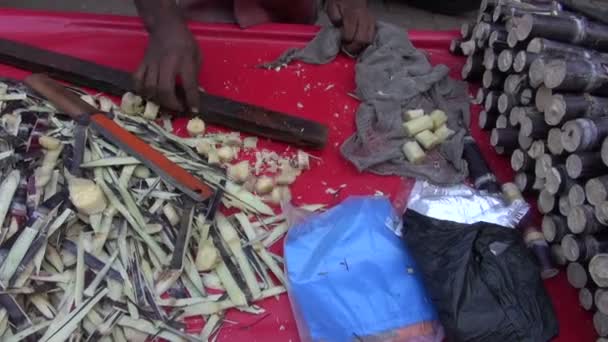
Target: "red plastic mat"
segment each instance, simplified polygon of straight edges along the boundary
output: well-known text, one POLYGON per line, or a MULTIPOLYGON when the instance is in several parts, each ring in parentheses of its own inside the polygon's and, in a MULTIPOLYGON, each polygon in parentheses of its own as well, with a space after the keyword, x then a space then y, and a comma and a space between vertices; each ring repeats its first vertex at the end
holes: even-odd
MULTIPOLYGON (((354 90, 354 61, 345 57, 339 57, 332 63, 322 66, 313 66, 296 63, 278 71, 257 68, 260 63, 274 59, 287 48, 302 46, 312 38, 319 28, 299 25, 263 25, 244 31, 230 25, 191 24, 191 28, 199 41, 204 59, 200 81, 206 91, 318 121, 330 127, 329 143, 325 150, 313 153, 322 159, 322 164, 300 176, 292 190, 296 204, 325 203, 333 206, 349 195, 372 195, 379 190, 395 199, 403 195, 404 185, 400 178, 360 174, 340 156, 338 148, 342 141, 354 132, 354 113, 358 104, 348 93, 354 90), (326 194, 326 188, 339 188, 343 183, 347 186, 336 196, 326 194)), ((139 20, 127 17, 35 12, 7 9, 0 9, 0 37, 19 41, 126 70, 134 70, 143 55, 147 39, 139 20)), ((230 311, 227 318, 237 324, 226 323, 220 334, 219 341, 299 341, 297 332, 286 295, 277 299, 269 299, 260 304, 267 310, 267 314, 255 316, 230 311)), ((563 271, 557 278, 545 282, 550 293, 560 322, 560 336, 555 341, 595 341, 595 334, 590 316, 578 304, 577 291, 568 285, 563 271)), ((445 64, 452 68, 452 76, 457 77, 464 60, 450 55, 447 50, 450 40, 458 35, 454 32, 438 32, 410 31, 410 37, 416 46, 427 51, 432 62, 445 64)), ((491 151, 487 134, 481 133, 474 123, 473 135, 480 143, 483 152, 501 181, 510 181, 513 176, 507 160, 496 155, 491 151)), ((0 65, 0 77, 24 78, 27 72, 0 65)), ((187 321, 189 330, 199 330, 204 323, 202 319, 192 318, 187 321)), ((262 141, 262 146, 280 151, 288 149, 287 145, 262 141)), ((476 123, 477 108, 471 121, 476 123)), ((282 253, 282 246, 276 251, 282 253)))

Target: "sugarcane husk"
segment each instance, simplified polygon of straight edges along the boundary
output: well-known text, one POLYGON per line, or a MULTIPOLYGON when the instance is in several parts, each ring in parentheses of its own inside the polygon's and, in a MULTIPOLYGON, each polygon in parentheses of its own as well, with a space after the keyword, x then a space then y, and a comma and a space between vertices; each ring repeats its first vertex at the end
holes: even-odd
MULTIPOLYGON (((105 265, 105 263, 95 256, 85 251, 84 256, 85 261, 86 265, 96 271, 100 271, 105 265)), ((72 241, 68 239, 65 239, 62 244, 62 247, 68 252, 73 255, 77 255, 77 248, 78 250, 77 244, 72 241)), ((110 269, 107 276, 119 282, 123 281, 122 275, 121 277, 120 272, 114 269, 110 269)))
POLYGON ((463 158, 467 163, 469 170, 469 174, 473 184, 474 184, 475 188, 482 190, 486 190, 492 193, 500 192, 500 188, 496 182, 496 179, 473 138, 469 136, 466 136, 464 141, 463 158))
POLYGON ((536 113, 538 114, 525 115, 520 118, 521 133, 534 139, 546 139, 550 126, 546 124, 543 113, 536 113))
POLYGON ((587 59, 553 59, 545 65, 544 70, 546 73, 543 78, 545 86, 551 89, 568 92, 586 93, 586 92, 602 96, 608 96, 608 72, 603 68, 602 63, 587 59))
POLYGON ((523 51, 519 51, 514 58, 512 67, 514 72, 519 73, 528 71, 530 67, 534 60, 538 58, 539 54, 531 52, 523 51))
POLYGON ((523 134, 522 135, 521 129, 518 134, 518 139, 519 147, 522 149, 526 150, 530 149, 534 142, 534 140, 530 137, 523 134))
POLYGON ((542 190, 539 194, 537 203, 539 211, 543 214, 547 214, 552 212, 555 211, 556 207, 556 200, 554 195, 545 190, 542 190))
POLYGON ((566 186, 566 182, 568 178, 566 169, 564 165, 556 165, 555 167, 551 167, 545 174, 546 181, 545 188, 550 194, 555 195, 564 190, 566 186))
POLYGON ((453 55, 460 56, 464 56, 464 53, 461 47, 461 45, 463 42, 463 40, 461 39, 453 39, 450 44, 449 50, 453 55))
POLYGON ((535 178, 533 174, 529 173, 520 172, 515 174, 515 183, 520 191, 523 193, 528 193, 532 191, 533 191, 533 187, 535 180, 535 178))
POLYGON ((598 117, 596 118, 579 118, 565 123, 562 128, 562 143, 565 150, 572 153, 577 152, 592 151, 600 148, 603 140, 608 134, 608 117, 598 117))
POLYGON ((548 124, 553 125, 557 125, 563 122, 585 116, 586 117, 595 117, 608 115, 608 99, 593 96, 586 94, 577 95, 573 94, 556 94, 551 97, 545 110, 545 118, 548 124))
POLYGON ((553 261, 557 264, 561 266, 563 266, 567 264, 567 259, 565 258, 561 244, 557 243, 551 245, 550 250, 551 248, 551 254, 553 261))
POLYGON ((486 97, 484 103, 484 107, 487 113, 494 113, 498 114, 499 113, 498 108, 498 99, 500 95, 500 93, 495 91, 491 91, 486 94, 486 97))
POLYGON ((562 132, 560 128, 552 128, 548 131, 547 140, 547 145, 548 149, 552 155, 559 156, 563 154, 564 150, 562 143, 561 136, 562 136, 562 132))
POLYGON ((608 254, 601 253, 594 256, 591 260, 589 264, 589 272, 593 280, 598 286, 603 287, 608 287, 608 254))
POLYGON ((566 166, 569 176, 573 179, 586 179, 599 176, 608 173, 608 167, 603 164, 600 153, 594 152, 580 152, 582 153, 571 154, 566 161, 566 166))
POLYGON ((576 234, 580 234, 584 232, 588 234, 592 234, 601 230, 602 226, 595 216, 594 207, 587 205, 581 205, 583 206, 574 207, 571 209, 567 219, 569 228, 572 233, 576 234))
POLYGON ((510 125, 509 120, 507 116, 503 114, 502 114, 497 117, 495 127, 501 129, 505 129, 509 127, 510 127, 510 125))
POLYGON ((483 130, 490 130, 496 127, 496 120, 498 116, 499 115, 493 114, 489 114, 484 110, 482 110, 479 114, 478 119, 478 123, 479 127, 483 130))
POLYGON ((496 128, 492 130, 490 141, 492 146, 505 148, 507 150, 512 151, 516 149, 519 145, 518 138, 519 133, 518 130, 510 128, 496 128))
POLYGON ((501 89, 504 82, 504 75, 500 73, 487 69, 483 74, 482 79, 482 83, 484 88, 488 89, 495 90, 501 89))
POLYGON ((530 106, 534 100, 535 98, 535 90, 531 88, 523 88, 520 94, 519 100, 521 105, 524 106, 530 106))
POLYGON ((586 197, 588 202, 593 205, 596 206, 607 200, 608 200, 608 175, 604 175, 599 177, 590 179, 587 182, 585 186, 586 197))
POLYGON ((511 160, 511 165, 512 169, 516 172, 533 172, 535 165, 535 160, 529 156, 526 152, 521 149, 517 149, 512 153, 511 160))
POLYGON ((481 78, 484 71, 483 67, 483 55, 479 54, 471 54, 467 59, 461 73, 462 79, 467 81, 471 81, 478 80, 481 78))
POLYGON ((593 299, 594 305, 597 309, 599 311, 604 314, 608 314, 608 291, 605 289, 601 288, 597 288, 593 293, 593 299))
POLYGON ((582 264, 575 262, 571 262, 567 268, 567 279, 570 285, 575 288, 578 289, 584 288, 589 282, 589 276, 586 269, 582 264))
POLYGON ((546 16, 534 14, 527 14, 517 20, 517 25, 515 29, 517 36, 520 41, 534 37, 549 37, 561 41, 591 48, 600 51, 608 51, 608 26, 589 21, 567 16, 546 16))
POLYGON ((560 242, 565 235, 569 232, 566 219, 563 216, 555 214, 549 214, 543 216, 542 225, 541 225, 544 237, 549 243, 560 242))

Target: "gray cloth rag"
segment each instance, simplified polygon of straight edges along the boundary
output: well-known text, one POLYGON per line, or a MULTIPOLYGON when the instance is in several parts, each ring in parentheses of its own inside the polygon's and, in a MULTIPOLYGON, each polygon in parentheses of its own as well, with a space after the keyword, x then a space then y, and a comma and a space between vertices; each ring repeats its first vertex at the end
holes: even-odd
MULTIPOLYGON (((387 23, 378 22, 376 36, 373 43, 357 58, 356 71, 357 96, 362 101, 356 113, 356 133, 345 141, 341 147, 341 154, 356 166, 359 171, 367 171, 382 175, 397 175, 422 179, 438 184, 450 184, 462 182, 467 174, 466 163, 462 160, 463 138, 467 133, 470 121, 469 102, 466 83, 448 78, 449 68, 444 65, 431 66, 425 54, 412 45, 405 30, 387 23), (448 114, 448 127, 457 133, 440 147, 428 153, 423 164, 409 164, 402 151, 402 147, 408 140, 402 127, 404 110, 423 108, 427 113, 439 108, 448 114)), ((340 52, 341 40, 340 29, 333 27, 325 27, 305 48, 288 50, 275 61, 266 66, 273 67, 287 64, 294 60, 315 64, 323 64, 331 62, 340 52)))

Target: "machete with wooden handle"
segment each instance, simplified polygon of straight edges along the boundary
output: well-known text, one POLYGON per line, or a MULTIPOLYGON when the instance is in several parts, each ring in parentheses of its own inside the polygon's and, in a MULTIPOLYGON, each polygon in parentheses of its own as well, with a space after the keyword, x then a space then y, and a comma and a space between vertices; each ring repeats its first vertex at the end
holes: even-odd
MULTIPOLYGON (((300 146, 320 149, 324 147, 328 138, 328 127, 313 121, 251 105, 203 92, 199 92, 202 113, 200 115, 206 122, 231 128, 240 131, 300 146)), ((112 95, 121 96, 126 92, 135 90, 131 74, 125 71, 105 66, 71 56, 58 53, 10 40, 0 39, 0 62, 36 73, 43 73, 78 86, 92 88, 112 95)), ((178 86, 178 94, 183 99, 184 89, 178 86)), ((179 110, 175 108, 167 108, 171 110, 179 110)))
POLYGON ((156 173, 165 181, 179 189, 195 201, 204 201, 214 193, 210 187, 176 164, 172 162, 159 152, 140 139, 123 128, 103 113, 82 100, 75 94, 64 88, 61 84, 42 74, 34 74, 25 79, 25 83, 42 96, 49 100, 55 107, 69 115, 75 120, 79 122, 85 119, 93 130, 137 159, 156 173))

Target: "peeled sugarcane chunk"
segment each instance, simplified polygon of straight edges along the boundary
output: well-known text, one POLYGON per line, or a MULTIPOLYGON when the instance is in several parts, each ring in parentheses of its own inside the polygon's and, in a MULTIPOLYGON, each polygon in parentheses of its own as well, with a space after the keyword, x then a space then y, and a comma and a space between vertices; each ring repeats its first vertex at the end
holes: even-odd
POLYGON ((419 133, 425 130, 429 130, 433 129, 434 125, 433 121, 431 117, 426 115, 421 117, 414 119, 404 123, 403 125, 405 132, 408 137, 413 137, 419 133))
POLYGON ((443 143, 444 141, 448 139, 455 133, 454 131, 450 129, 449 129, 445 124, 440 127, 434 132, 435 136, 439 139, 439 144, 443 143))
POLYGON ((420 117, 424 116, 424 110, 422 109, 418 109, 414 110, 407 110, 404 114, 404 120, 407 121, 413 120, 420 117))
POLYGON ((435 111, 431 112, 430 116, 433 121, 434 127, 435 130, 446 124, 448 120, 448 118, 445 112, 441 110, 433 110, 435 111))
POLYGON ((426 155, 420 146, 416 141, 411 141, 406 143, 405 143, 403 147, 403 152, 410 163, 416 164, 421 163, 424 159, 426 155))
POLYGON ((273 190, 274 186, 274 182, 272 178, 265 176, 263 176, 258 179, 255 185, 255 189, 256 193, 261 195, 270 193, 273 190))
POLYGON ((208 156, 210 151, 214 148, 211 143, 205 140, 201 139, 199 139, 196 143, 195 147, 197 152, 202 155, 207 156, 208 156))
POLYGON ((429 130, 426 130, 421 132, 415 136, 416 141, 426 150, 430 150, 435 147, 440 143, 439 138, 429 130))
POLYGON ((88 179, 78 178, 70 178, 68 189, 69 187, 70 200, 79 211, 89 215, 99 214, 106 208, 107 202, 104 194, 100 187, 94 182, 88 179))
POLYGON ((159 112, 159 105, 156 104, 150 101, 147 101, 145 107, 143 114, 143 118, 150 120, 155 120, 159 112))
POLYGON ((199 247, 197 254, 195 263, 198 271, 201 272, 209 271, 214 269, 220 261, 220 256, 218 251, 210 240, 205 240, 199 247))
POLYGON ((204 121, 199 118, 194 118, 190 120, 189 121, 186 128, 190 136, 194 136, 192 137, 198 136, 204 134, 206 126, 205 125, 204 121))
POLYGON ((230 162, 233 158, 234 160, 235 154, 233 148, 229 146, 223 146, 217 150, 217 154, 221 162, 225 163, 230 162))
POLYGON ((248 178, 250 174, 250 169, 248 161, 241 161, 241 162, 229 166, 227 172, 229 178, 237 183, 244 183, 248 178))
POLYGON ((121 110, 124 114, 131 115, 137 115, 143 111, 143 100, 141 97, 127 91, 123 96, 121 100, 121 104, 120 106, 121 110))

